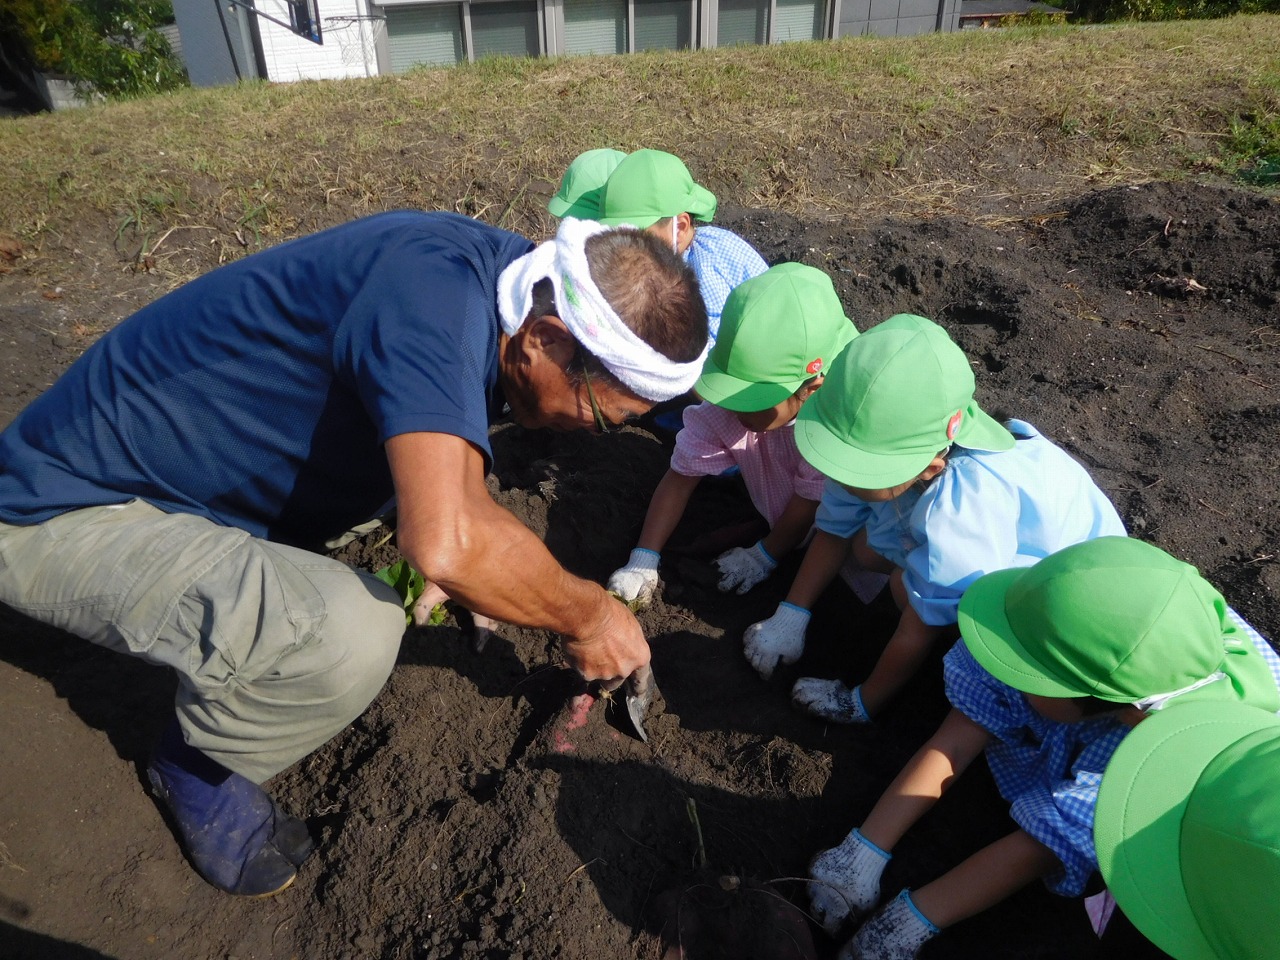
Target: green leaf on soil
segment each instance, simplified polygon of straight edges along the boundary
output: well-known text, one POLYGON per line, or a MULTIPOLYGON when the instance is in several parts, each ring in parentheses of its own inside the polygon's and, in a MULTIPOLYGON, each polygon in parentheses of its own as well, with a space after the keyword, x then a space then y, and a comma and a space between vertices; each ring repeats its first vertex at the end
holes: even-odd
MULTIPOLYGON (((413 624, 412 608, 425 589, 426 585, 425 578, 404 559, 378 571, 374 574, 377 578, 390 585, 400 597, 406 612, 406 624, 413 624)), ((430 622, 435 625, 443 621, 445 613, 443 603, 436 605, 431 614, 430 622)))

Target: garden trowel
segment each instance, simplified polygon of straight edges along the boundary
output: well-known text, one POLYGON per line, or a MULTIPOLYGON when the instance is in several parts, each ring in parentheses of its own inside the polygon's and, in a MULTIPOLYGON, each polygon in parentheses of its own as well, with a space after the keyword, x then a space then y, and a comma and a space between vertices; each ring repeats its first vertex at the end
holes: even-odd
POLYGON ((656 688, 650 665, 645 665, 631 674, 623 684, 624 702, 627 714, 636 733, 642 742, 649 742, 644 725, 656 688))

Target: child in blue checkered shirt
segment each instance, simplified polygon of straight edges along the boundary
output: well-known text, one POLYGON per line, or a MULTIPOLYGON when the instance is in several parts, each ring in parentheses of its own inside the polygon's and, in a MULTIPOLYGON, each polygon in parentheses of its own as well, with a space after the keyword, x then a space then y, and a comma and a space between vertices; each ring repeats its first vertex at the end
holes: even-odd
POLYGON ((1136 722, 1170 702, 1222 699, 1280 712, 1280 658, 1192 567, 1139 540, 1107 536, 1068 547, 1027 568, 1003 570, 980 578, 962 596, 959 618, 962 639, 944 658, 946 689, 953 708, 936 733, 905 766, 866 818, 840 845, 817 854, 810 866, 812 912, 831 935, 877 905, 881 876, 895 845, 982 751, 1019 829, 977 852, 944 875, 915 890, 904 890, 859 928, 840 956, 907 960, 942 929, 987 909, 1038 877, 1059 895, 1080 896, 1097 867, 1092 828, 1098 787, 1110 756, 1136 722))

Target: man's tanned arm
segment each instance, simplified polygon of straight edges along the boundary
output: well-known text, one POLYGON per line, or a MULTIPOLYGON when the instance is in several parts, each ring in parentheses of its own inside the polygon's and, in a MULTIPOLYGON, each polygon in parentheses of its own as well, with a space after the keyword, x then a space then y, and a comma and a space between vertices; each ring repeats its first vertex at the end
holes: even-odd
POLYGON ((623 678, 650 661, 649 649, 639 625, 629 610, 595 583, 571 575, 561 567, 538 537, 492 499, 484 482, 484 455, 461 437, 437 433, 409 433, 393 437, 385 444, 397 495, 397 538, 401 552, 416 569, 468 609, 504 622, 553 630, 564 636, 564 656, 587 680, 623 678))

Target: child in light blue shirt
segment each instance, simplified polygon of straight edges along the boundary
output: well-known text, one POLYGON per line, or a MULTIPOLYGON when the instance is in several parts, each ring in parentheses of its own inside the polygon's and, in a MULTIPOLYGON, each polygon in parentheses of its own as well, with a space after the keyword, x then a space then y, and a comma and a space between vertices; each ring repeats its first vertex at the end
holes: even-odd
POLYGON ((766 678, 779 663, 792 663, 802 652, 810 607, 850 554, 866 569, 886 573, 902 615, 872 674, 857 688, 823 678, 800 678, 791 690, 795 705, 823 719, 843 723, 867 722, 912 675, 939 636, 954 631, 960 596, 982 575, 1006 568, 1027 566, 1065 546, 1100 536, 1125 534, 1117 512, 1080 465, 1021 420, 1002 426, 982 411, 974 399, 974 378, 967 359, 942 328, 924 318, 902 314, 884 321, 850 344, 830 374, 825 388, 800 413, 795 436, 802 455, 828 478, 816 520, 817 531, 786 600, 771 618, 747 628, 744 653, 766 678))

